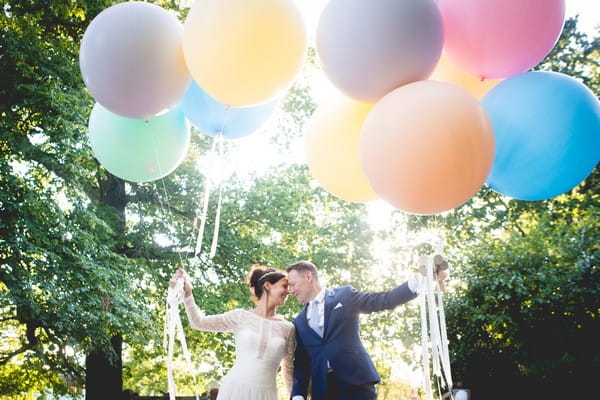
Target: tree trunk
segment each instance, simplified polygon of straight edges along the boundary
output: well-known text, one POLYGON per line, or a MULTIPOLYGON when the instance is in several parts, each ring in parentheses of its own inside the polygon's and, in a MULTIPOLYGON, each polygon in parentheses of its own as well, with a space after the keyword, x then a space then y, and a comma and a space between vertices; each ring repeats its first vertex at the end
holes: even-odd
POLYGON ((121 356, 122 346, 122 335, 116 335, 111 338, 112 347, 116 355, 115 359, 111 361, 111 357, 101 351, 95 351, 90 353, 86 359, 86 400, 118 400, 122 398, 122 360, 121 356))
MULTIPOLYGON (((91 352, 86 358, 86 376, 85 380, 86 396, 86 400, 120 400, 123 396, 122 359, 122 348, 123 340, 122 335, 118 334, 111 337, 111 342, 114 353, 112 356, 107 354, 100 350, 91 352)), ((107 173, 106 180, 100 180, 100 200, 101 202, 114 208, 119 215, 120 226, 116 227, 115 231, 124 234, 125 230, 125 207, 127 203, 127 197, 125 193, 125 186, 124 181, 113 176, 107 173)), ((105 312, 109 312, 110 299, 108 297, 103 300, 102 308, 105 312)))

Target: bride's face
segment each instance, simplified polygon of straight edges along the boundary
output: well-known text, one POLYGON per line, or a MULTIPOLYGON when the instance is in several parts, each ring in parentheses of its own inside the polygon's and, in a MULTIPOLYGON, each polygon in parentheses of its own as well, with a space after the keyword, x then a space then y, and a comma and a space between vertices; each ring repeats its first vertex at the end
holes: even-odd
POLYGON ((288 282, 287 278, 283 278, 278 281, 270 285, 269 292, 269 300, 274 303, 276 307, 284 305, 288 294, 288 282))

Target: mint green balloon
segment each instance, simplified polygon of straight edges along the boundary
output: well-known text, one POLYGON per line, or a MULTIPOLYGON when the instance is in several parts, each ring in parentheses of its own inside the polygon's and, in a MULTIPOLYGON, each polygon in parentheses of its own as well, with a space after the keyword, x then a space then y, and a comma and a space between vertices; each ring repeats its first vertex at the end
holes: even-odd
POLYGON ((88 130, 91 148, 99 162, 112 174, 127 181, 138 182, 147 182, 161 178, 171 173, 183 160, 186 155, 190 140, 190 129, 181 107, 177 107, 167 112, 153 117, 148 120, 127 118, 111 112, 96 102, 89 119, 88 130))

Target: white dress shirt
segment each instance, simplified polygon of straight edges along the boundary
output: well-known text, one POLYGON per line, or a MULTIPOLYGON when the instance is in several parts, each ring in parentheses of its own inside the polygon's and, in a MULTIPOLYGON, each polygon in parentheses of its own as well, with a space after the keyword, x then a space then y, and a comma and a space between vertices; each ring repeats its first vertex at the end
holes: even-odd
POLYGON ((322 288, 322 289, 313 300, 308 303, 313 303, 313 302, 318 301, 317 310, 318 308, 318 315, 314 316, 311 314, 312 308, 310 305, 307 309, 307 320, 311 320, 314 318, 318 318, 318 324, 322 331, 324 327, 324 303, 326 288, 322 288))

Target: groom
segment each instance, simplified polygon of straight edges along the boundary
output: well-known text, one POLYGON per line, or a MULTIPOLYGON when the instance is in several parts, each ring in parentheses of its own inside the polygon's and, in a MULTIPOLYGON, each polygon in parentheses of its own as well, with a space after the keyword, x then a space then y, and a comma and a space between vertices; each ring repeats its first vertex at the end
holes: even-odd
POLYGON ((306 400, 310 379, 312 379, 312 400, 376 400, 375 384, 379 382, 380 378, 359 337, 359 314, 391 309, 417 297, 418 278, 414 277, 401 285, 387 292, 373 293, 360 292, 350 286, 345 286, 335 289, 328 289, 321 285, 315 265, 307 261, 300 261, 287 266, 289 292, 296 297, 299 302, 307 304, 294 321, 297 339, 294 367, 294 381, 291 400, 306 400))

